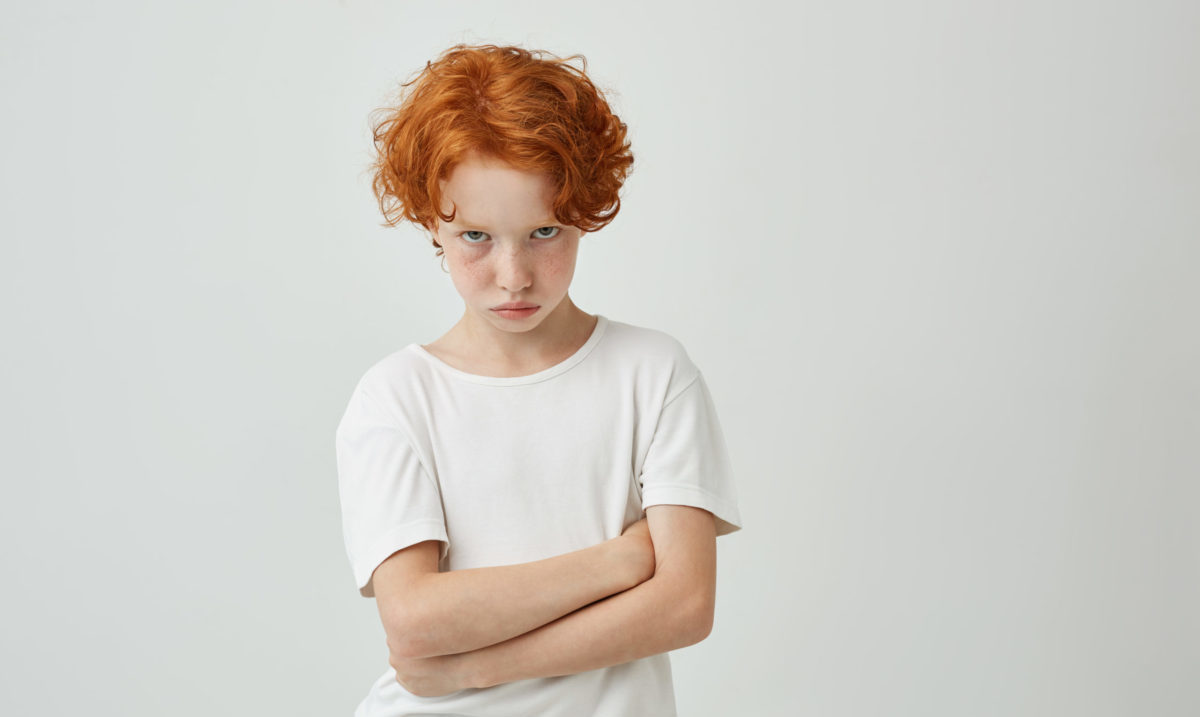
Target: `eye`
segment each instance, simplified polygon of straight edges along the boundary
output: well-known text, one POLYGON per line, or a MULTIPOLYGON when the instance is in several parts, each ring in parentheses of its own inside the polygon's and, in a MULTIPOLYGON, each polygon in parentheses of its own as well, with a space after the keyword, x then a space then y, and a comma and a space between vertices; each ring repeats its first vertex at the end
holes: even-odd
POLYGON ((467 240, 468 244, 477 244, 482 243, 483 238, 487 237, 486 233, 476 230, 467 230, 469 231, 462 232, 460 236, 467 240), (478 238, 481 241, 473 241, 478 238))
POLYGON ((533 233, 535 237, 546 239, 556 236, 559 232, 561 228, 554 226, 547 226, 536 229, 533 233), (548 231, 551 233, 542 233, 548 231))

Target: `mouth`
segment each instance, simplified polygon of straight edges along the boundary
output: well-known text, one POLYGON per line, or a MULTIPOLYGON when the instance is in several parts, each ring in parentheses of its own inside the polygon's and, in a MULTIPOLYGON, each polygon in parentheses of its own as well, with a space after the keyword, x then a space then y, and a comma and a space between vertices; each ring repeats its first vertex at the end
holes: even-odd
POLYGON ((493 308, 492 311, 503 318, 514 319, 521 319, 532 315, 538 311, 540 307, 536 305, 517 305, 519 308, 493 308))
POLYGON ((539 308, 539 306, 537 305, 525 302, 512 302, 493 307, 493 311, 512 310, 522 310, 539 308))

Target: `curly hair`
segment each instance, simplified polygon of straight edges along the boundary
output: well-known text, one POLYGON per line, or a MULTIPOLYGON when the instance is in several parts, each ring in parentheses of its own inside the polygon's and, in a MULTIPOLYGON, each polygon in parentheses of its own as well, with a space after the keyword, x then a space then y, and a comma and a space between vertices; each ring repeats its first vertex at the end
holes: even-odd
POLYGON ((519 169, 548 173, 558 190, 552 203, 556 220, 592 233, 611 222, 620 209, 619 191, 634 162, 624 125, 586 74, 587 60, 580 54, 561 59, 544 51, 511 46, 458 44, 450 48, 402 86, 396 104, 371 112, 376 157, 372 187, 387 225, 393 226, 405 219, 428 229, 436 218, 452 222, 455 214, 442 215, 440 183, 469 152, 491 155, 519 169), (578 57, 581 69, 569 64, 578 57))

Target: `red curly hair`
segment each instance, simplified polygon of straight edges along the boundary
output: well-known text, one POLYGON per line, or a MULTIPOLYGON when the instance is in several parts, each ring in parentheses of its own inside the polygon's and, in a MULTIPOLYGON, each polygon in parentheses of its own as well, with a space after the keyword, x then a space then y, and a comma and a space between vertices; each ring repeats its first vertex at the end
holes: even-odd
POLYGON ((581 54, 562 59, 544 51, 497 45, 468 46, 461 44, 452 47, 403 85, 397 103, 371 113, 376 157, 372 187, 388 226, 405 220, 430 229, 435 218, 452 222, 455 214, 442 215, 440 183, 469 152, 491 155, 519 169, 548 173, 558 190, 552 204, 556 220, 592 233, 611 222, 620 209, 619 191, 634 162, 624 123, 613 113, 603 95, 586 75, 586 60, 581 54), (578 57, 583 68, 568 64, 578 57))

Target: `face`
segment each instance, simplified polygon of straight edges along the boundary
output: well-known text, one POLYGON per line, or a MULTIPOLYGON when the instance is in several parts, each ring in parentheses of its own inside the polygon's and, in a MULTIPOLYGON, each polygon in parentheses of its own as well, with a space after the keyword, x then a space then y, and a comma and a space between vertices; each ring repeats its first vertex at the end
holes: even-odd
POLYGON ((547 175, 520 170, 496 159, 474 154, 456 166, 442 184, 444 214, 456 210, 453 223, 437 222, 431 230, 444 251, 446 264, 453 282, 467 307, 465 317, 476 329, 521 332, 533 330, 557 310, 567 311, 571 304, 565 300, 575 267, 581 230, 557 222, 551 204, 555 188, 547 175), (500 307, 512 303, 535 308, 505 311, 500 307))

